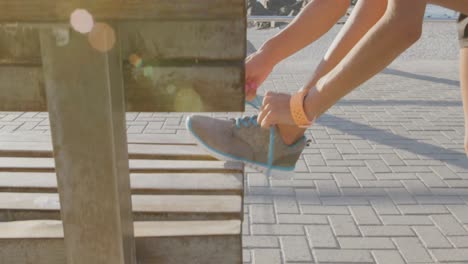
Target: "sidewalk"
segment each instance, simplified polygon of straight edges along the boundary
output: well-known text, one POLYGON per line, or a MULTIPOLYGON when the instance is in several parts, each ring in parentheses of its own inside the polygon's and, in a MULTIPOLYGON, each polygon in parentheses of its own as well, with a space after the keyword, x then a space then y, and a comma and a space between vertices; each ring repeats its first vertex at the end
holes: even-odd
MULTIPOLYGON (((244 262, 259 264, 292 263, 377 263, 381 264, 418 263, 468 263, 468 160, 463 152, 463 116, 458 77, 458 50, 455 25, 451 23, 434 22, 425 24, 424 34, 420 42, 376 77, 348 96, 319 119, 306 135, 314 141, 305 151, 299 162, 294 176, 269 178, 251 170, 247 171, 244 235, 244 262)), ((303 84, 341 26, 337 26, 320 41, 284 62, 277 68, 261 89, 288 92, 293 92, 303 84)), ((145 113, 128 113, 128 133, 186 133, 184 123, 186 114, 145 113)), ((0 133, 49 133, 46 113, 0 113, 0 133)), ((260 31, 251 29, 247 35, 255 48, 275 33, 276 29, 260 31)), ((239 114, 212 114, 218 117, 231 117, 239 114)), ((247 113, 255 113, 249 107, 247 113)))

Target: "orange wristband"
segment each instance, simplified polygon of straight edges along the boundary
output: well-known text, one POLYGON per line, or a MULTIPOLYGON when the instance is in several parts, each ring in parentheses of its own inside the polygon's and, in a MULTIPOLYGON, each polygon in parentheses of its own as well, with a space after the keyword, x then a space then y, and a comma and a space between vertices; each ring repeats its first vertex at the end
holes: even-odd
POLYGON ((304 109, 304 99, 308 92, 307 90, 303 90, 293 95, 292 96, 290 100, 290 106, 291 114, 296 125, 302 128, 307 128, 311 126, 313 122, 308 119, 304 109))

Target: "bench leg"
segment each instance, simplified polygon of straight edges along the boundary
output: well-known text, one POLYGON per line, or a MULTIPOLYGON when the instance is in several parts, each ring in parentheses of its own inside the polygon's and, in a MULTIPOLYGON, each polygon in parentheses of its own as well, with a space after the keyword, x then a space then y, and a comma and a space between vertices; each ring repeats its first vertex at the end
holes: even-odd
POLYGON ((105 53, 94 50, 88 43, 86 35, 72 32, 67 45, 57 45, 53 30, 44 28, 41 32, 41 45, 47 97, 61 205, 61 215, 64 227, 67 263, 76 263, 99 264, 103 263, 132 264, 136 263, 131 204, 126 131, 124 94, 118 42, 111 51, 105 53))

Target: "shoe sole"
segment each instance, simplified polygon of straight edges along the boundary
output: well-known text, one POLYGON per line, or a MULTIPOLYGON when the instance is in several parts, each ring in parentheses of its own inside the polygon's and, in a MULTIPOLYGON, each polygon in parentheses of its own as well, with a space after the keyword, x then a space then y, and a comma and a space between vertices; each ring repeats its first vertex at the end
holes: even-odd
POLYGON ((190 118, 188 118, 186 122, 186 127, 189 132, 190 136, 197 142, 199 146, 212 156, 219 160, 228 161, 242 162, 245 166, 251 168, 268 176, 279 177, 283 177, 287 176, 290 177, 294 175, 294 171, 288 171, 272 169, 269 170, 268 167, 265 167, 258 164, 239 159, 236 159, 213 150, 209 147, 197 136, 191 131, 190 118))

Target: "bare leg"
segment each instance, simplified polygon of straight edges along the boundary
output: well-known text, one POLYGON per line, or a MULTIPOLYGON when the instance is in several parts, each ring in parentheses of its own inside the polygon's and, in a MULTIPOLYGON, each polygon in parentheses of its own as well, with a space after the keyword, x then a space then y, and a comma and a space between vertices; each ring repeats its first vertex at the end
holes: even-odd
POLYGON ((254 53, 246 59, 246 68, 247 100, 252 100, 256 95, 256 90, 264 81, 279 62, 305 47, 319 38, 329 30, 340 18, 344 16, 350 4, 350 0, 314 0, 308 4, 294 20, 285 28, 266 42, 254 53))
POLYGON ((421 31, 426 2, 422 1, 394 0, 389 0, 388 8, 380 21, 368 32, 342 61, 328 74, 321 79, 315 87, 313 83, 308 84, 308 88, 311 88, 305 102, 306 111, 309 117, 317 117, 328 109, 340 99, 347 94, 382 70, 404 51, 420 38, 421 31))
POLYGON ((463 103, 464 107, 465 125, 465 142, 464 140, 465 151, 468 156, 468 48, 462 48, 460 51, 460 72, 461 90, 463 103))
MULTIPOLYGON (((358 42, 379 20, 383 15, 387 7, 387 0, 360 0, 354 9, 351 15, 342 29, 335 39, 314 73, 309 83, 315 85, 320 78, 329 72, 341 61, 358 42)), ((295 126, 279 125, 280 133, 286 144, 291 144, 305 133, 305 129, 299 128, 295 126)))

